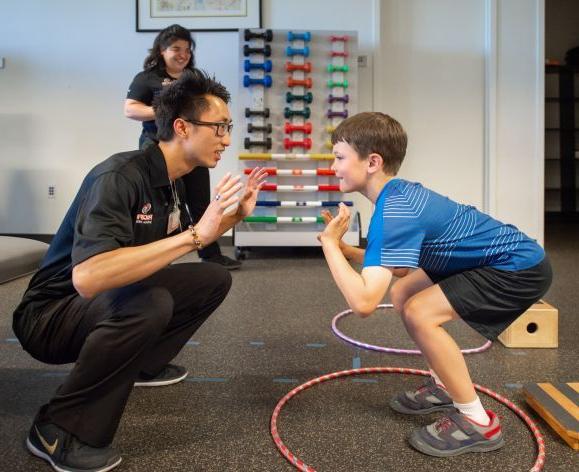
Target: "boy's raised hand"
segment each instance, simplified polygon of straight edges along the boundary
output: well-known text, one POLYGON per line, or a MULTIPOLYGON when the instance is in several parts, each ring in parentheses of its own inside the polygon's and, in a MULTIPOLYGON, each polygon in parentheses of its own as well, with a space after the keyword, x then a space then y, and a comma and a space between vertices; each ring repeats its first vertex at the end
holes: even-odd
POLYGON ((329 211, 325 210, 322 211, 322 216, 326 225, 324 231, 320 234, 318 239, 322 242, 325 240, 333 240, 339 243, 344 235, 347 231, 350 225, 350 212, 348 208, 344 203, 340 203, 338 213, 334 218, 329 211))

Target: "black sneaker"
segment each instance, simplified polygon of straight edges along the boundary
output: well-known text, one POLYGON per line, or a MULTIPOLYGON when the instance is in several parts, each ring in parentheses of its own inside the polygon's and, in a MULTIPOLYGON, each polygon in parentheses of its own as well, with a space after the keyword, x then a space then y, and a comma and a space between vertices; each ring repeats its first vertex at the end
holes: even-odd
POLYGON ((154 387, 170 385, 180 382, 186 378, 188 374, 187 368, 171 364, 168 364, 160 373, 155 376, 151 376, 144 373, 140 373, 135 381, 134 386, 139 387, 154 387))
POLYGON ((202 258, 203 262, 207 262, 216 263, 224 267, 229 270, 236 270, 240 268, 242 264, 241 262, 231 258, 222 254, 218 254, 207 258, 202 258))
POLYGON ((52 423, 39 424, 35 422, 31 429, 26 442, 27 447, 32 454, 45 460, 50 463, 54 470, 61 472, 103 472, 108 471, 118 466, 122 460, 121 456, 110 447, 96 448, 83 443, 74 436, 52 423))

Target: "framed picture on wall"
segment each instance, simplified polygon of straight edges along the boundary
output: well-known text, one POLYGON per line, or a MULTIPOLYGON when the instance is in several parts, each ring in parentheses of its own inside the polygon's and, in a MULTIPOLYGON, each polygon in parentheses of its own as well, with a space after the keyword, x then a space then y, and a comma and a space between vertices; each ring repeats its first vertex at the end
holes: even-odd
POLYGON ((233 31, 244 28, 261 28, 261 0, 136 0, 136 32, 157 32, 173 24, 178 24, 192 31, 233 31))

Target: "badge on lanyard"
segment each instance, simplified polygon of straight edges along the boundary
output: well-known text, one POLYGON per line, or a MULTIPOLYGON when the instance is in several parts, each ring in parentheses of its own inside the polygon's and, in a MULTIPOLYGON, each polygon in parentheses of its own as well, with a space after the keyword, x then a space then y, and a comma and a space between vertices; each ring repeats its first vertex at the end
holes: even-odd
POLYGON ((167 230, 167 234, 171 234, 176 230, 181 228, 180 212, 179 205, 179 200, 174 182, 170 182, 173 199, 173 208, 168 218, 167 230))

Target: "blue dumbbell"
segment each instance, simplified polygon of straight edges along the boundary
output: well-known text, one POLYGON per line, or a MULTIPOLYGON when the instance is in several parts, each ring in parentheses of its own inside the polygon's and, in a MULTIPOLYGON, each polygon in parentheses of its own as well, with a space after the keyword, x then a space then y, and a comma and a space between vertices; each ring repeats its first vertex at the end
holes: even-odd
POLYGON ((245 59, 247 60, 244 60, 244 71, 246 72, 250 72, 250 70, 255 69, 262 69, 266 72, 271 72, 272 68, 272 61, 270 60, 266 60, 265 62, 261 63, 252 63, 249 59, 245 59))
POLYGON ((267 75, 266 75, 262 78, 252 78, 248 75, 244 75, 243 82, 244 87, 249 87, 253 85, 262 85, 266 87, 271 87, 272 85, 272 80, 271 76, 267 75))
POLYGON ((307 47, 307 46, 302 49, 298 48, 294 48, 290 46, 289 45, 286 49, 286 55, 288 56, 301 55, 305 57, 309 57, 309 47, 307 47))
POLYGON ((295 33, 289 30, 288 35, 288 41, 298 40, 302 40, 308 43, 311 39, 311 33, 309 32, 299 33, 295 33))

